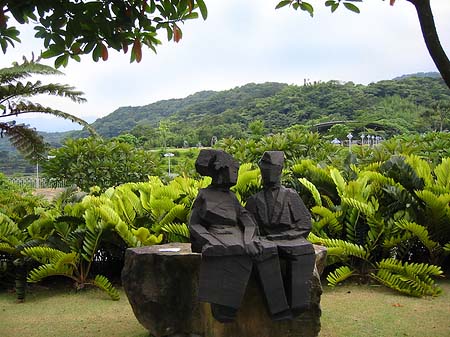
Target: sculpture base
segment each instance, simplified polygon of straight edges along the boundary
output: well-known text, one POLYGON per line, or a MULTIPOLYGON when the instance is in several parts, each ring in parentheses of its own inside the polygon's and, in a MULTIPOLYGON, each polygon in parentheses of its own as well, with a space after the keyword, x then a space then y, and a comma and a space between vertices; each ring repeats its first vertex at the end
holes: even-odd
POLYGON ((325 247, 315 246, 316 256, 316 267, 311 282, 311 307, 292 320, 272 321, 268 314, 264 297, 256 278, 252 275, 240 309, 234 322, 230 323, 220 323, 213 318, 209 303, 198 303, 198 276, 201 259, 200 254, 192 253, 189 244, 172 243, 172 244, 127 249, 122 277, 124 288, 135 315, 139 322, 155 337, 252 337, 256 336, 263 337, 281 336, 286 337, 316 337, 320 330, 320 298, 322 291, 319 272, 323 271, 326 255, 325 247), (170 251, 176 249, 180 251, 170 251))

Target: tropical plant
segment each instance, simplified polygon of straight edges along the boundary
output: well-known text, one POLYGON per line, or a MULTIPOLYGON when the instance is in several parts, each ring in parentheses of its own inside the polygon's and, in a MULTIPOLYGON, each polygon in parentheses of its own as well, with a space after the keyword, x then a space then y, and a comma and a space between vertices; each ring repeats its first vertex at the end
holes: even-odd
POLYGON ((41 136, 38 135, 36 131, 23 124, 18 124, 13 120, 8 120, 16 116, 28 113, 42 113, 49 114, 71 120, 72 122, 76 122, 88 129, 91 133, 95 134, 95 131, 83 120, 73 115, 28 101, 27 98, 41 94, 54 95, 71 99, 72 101, 80 103, 85 101, 82 92, 76 90, 71 86, 59 84, 44 84, 39 80, 33 82, 29 81, 25 83, 21 81, 34 75, 60 75, 62 73, 51 67, 41 64, 37 61, 30 61, 24 60, 23 64, 13 63, 12 67, 0 69, 0 108, 2 112, 0 116, 5 122, 0 121, 0 136, 6 134, 11 142, 25 157, 35 160, 42 156, 45 151, 45 145, 41 136))
POLYGON ((51 235, 52 227, 48 220, 43 218, 39 221, 35 221, 40 217, 35 214, 35 210, 40 211, 46 209, 49 205, 41 198, 15 191, 11 192, 0 189, 0 230, 0 251, 5 267, 5 272, 11 271, 15 278, 15 288, 18 301, 23 301, 25 297, 27 271, 33 265, 30 259, 24 257, 21 253, 25 248, 41 244, 51 235))
POLYGON ((156 177, 151 177, 148 182, 130 183, 107 189, 104 193, 98 195, 92 194, 84 196, 80 202, 71 196, 72 202, 55 201, 56 207, 40 213, 38 219, 30 225, 39 228, 47 218, 48 236, 41 238, 39 245, 31 247, 27 246, 19 253, 42 264, 29 272, 28 282, 38 282, 49 276, 65 276, 73 280, 77 289, 81 289, 88 285, 94 285, 107 292, 112 299, 118 299, 118 293, 109 281, 104 275, 93 276, 93 267, 112 255, 117 263, 123 262, 125 248, 159 244, 165 242, 189 242, 189 231, 186 224, 190 208, 200 188, 209 184, 209 179, 196 180, 178 177, 166 184, 156 177))
POLYGON ((402 166, 404 162, 394 157, 390 162, 370 165, 362 170, 352 164, 346 179, 337 168, 330 167, 320 168, 311 161, 302 161, 291 167, 293 174, 303 186, 302 193, 309 192, 312 197, 308 199, 313 217, 313 230, 309 237, 312 242, 327 246, 329 255, 328 264, 338 267, 327 276, 330 285, 334 285, 350 277, 358 276, 363 280, 372 278, 396 290, 413 296, 436 295, 440 290, 435 285, 432 277, 442 275, 441 267, 429 263, 441 264, 445 246, 450 240, 449 236, 442 236, 442 232, 449 231, 450 221, 446 217, 448 205, 447 192, 442 188, 447 182, 447 178, 441 174, 448 163, 444 160, 442 166, 435 167, 440 178, 432 178, 430 167, 416 157, 406 157, 417 168, 418 174, 410 166, 406 168, 402 166), (438 213, 435 225, 426 218, 439 207, 444 207, 438 213), (419 198, 425 196, 427 205, 419 207, 419 198), (429 188, 425 189, 421 179, 427 179, 429 188), (431 197, 428 189, 432 189, 437 195, 431 197), (442 237, 437 241, 431 231, 442 237), (423 260, 424 253, 428 258, 423 260), (442 182, 436 186, 438 180, 442 182), (411 197, 414 192, 416 197, 411 197))
POLYGON ((320 162, 329 162, 330 158, 342 151, 342 148, 335 146, 325 139, 321 138, 319 134, 305 130, 299 130, 296 128, 291 128, 284 132, 266 136, 261 138, 257 141, 253 139, 236 139, 230 138, 219 141, 216 146, 231 154, 241 162, 257 163, 265 151, 274 150, 284 151, 287 163, 291 163, 296 160, 310 158, 320 162))

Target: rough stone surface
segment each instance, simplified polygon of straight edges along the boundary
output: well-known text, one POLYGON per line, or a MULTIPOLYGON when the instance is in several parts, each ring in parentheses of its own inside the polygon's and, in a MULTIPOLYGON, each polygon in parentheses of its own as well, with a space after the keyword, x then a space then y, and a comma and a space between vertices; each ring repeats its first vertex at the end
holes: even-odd
POLYGON ((235 322, 223 324, 215 320, 212 316, 209 303, 198 303, 198 276, 201 259, 200 254, 191 252, 190 244, 171 243, 173 244, 128 249, 126 253, 125 264, 122 274, 122 279, 124 288, 135 315, 139 322, 155 337, 267 337, 316 337, 320 330, 320 298, 322 291, 319 272, 323 270, 326 257, 326 251, 324 247, 314 246, 316 253, 316 267, 311 282, 311 309, 300 314, 295 320, 274 322, 269 318, 263 296, 255 277, 252 276, 235 322), (164 251, 173 248, 180 248, 178 252, 164 251))

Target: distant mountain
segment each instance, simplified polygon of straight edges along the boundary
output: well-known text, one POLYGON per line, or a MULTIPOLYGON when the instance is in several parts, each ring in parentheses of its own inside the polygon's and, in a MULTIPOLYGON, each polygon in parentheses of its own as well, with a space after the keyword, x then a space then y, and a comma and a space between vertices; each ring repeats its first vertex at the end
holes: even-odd
POLYGON ((113 137, 131 130, 139 124, 149 125, 154 127, 158 126, 159 121, 166 119, 171 119, 177 122, 190 123, 203 116, 209 116, 218 115, 227 110, 242 107, 257 99, 272 96, 288 85, 277 83, 266 83, 262 84, 249 84, 229 90, 217 92, 213 91, 205 91, 199 92, 182 99, 172 99, 159 101, 145 106, 129 107, 121 107, 110 114, 95 121, 92 125, 100 135, 108 137, 113 137))
POLYGON ((153 132, 153 137, 160 121, 163 120, 170 124, 170 131, 175 134, 172 138, 172 145, 182 146, 184 140, 191 144, 199 141, 205 144, 214 136, 220 138, 232 136, 237 137, 246 136, 250 123, 256 120, 264 121, 267 132, 276 132, 295 124, 312 124, 325 121, 357 119, 361 114, 383 104, 391 97, 398 97, 424 109, 429 107, 437 99, 450 98, 449 90, 441 79, 435 77, 430 73, 404 75, 402 79, 380 81, 366 86, 350 82, 344 83, 336 81, 322 82, 300 86, 275 83, 249 84, 224 91, 203 91, 184 98, 160 101, 148 105, 135 107, 122 107, 105 117, 97 120, 91 125, 104 137, 114 137, 122 133, 132 133, 139 137, 153 132))
POLYGON ((422 77, 437 78, 441 78, 441 77, 440 73, 436 72, 417 72, 419 73, 408 74, 397 77, 396 77, 392 80, 401 80, 413 77, 422 77))
MULTIPOLYGON (((438 116, 433 115, 433 104, 437 101, 450 101, 450 90, 436 73, 419 73, 399 77, 393 80, 385 80, 365 85, 337 81, 321 82, 299 86, 271 82, 259 84, 252 83, 224 91, 202 91, 181 99, 164 100, 143 106, 135 106, 121 107, 105 117, 96 120, 92 125, 103 137, 110 138, 126 133, 132 133, 147 147, 160 147, 162 134, 158 128, 162 120, 168 129, 163 134, 168 145, 181 147, 186 143, 193 145, 199 143, 208 144, 214 136, 220 139, 227 137, 243 138, 251 136, 253 132, 274 133, 297 124, 311 126, 321 123, 337 121, 357 121, 352 127, 356 131, 368 129, 382 129, 386 136, 407 132, 422 132, 449 128, 448 119, 440 121, 438 116), (251 127, 254 121, 263 121, 263 130, 256 131, 251 127)), ((63 138, 68 137, 76 138, 89 135, 83 131, 72 131, 63 133, 43 134, 45 139, 54 147, 59 146, 63 138)), ((0 142, 0 151, 4 154, 11 151, 0 142)))

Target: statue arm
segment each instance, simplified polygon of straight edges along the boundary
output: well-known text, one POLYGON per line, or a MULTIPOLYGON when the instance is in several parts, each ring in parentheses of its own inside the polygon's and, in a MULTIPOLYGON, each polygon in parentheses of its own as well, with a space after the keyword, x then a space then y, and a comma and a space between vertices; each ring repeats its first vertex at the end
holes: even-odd
POLYGON ((307 237, 310 232, 312 228, 311 219, 311 215, 309 211, 302 200, 298 195, 297 192, 293 192, 293 193, 290 197, 289 208, 290 206, 291 215, 293 222, 294 230, 302 236, 307 237))
POLYGON ((192 251, 200 253, 203 253, 206 248, 213 246, 223 246, 208 230, 204 225, 204 221, 200 215, 199 211, 203 203, 200 195, 195 201, 193 205, 191 215, 189 221, 189 225, 191 240, 192 251))
POLYGON ((260 242, 258 238, 258 229, 255 221, 252 215, 244 208, 241 209, 239 220, 242 226, 244 231, 244 246, 247 254, 251 256, 256 256, 262 254, 262 248, 260 242))

